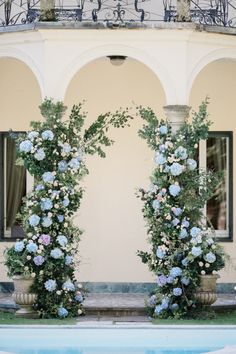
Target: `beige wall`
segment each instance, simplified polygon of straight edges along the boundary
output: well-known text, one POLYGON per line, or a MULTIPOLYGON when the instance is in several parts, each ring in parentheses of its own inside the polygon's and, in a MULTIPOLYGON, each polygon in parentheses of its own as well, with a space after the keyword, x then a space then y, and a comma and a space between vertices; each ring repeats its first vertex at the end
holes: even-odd
MULTIPOLYGON (((80 247, 81 262, 78 271, 78 275, 81 281, 113 281, 144 282, 153 280, 146 267, 136 255, 136 250, 147 248, 146 233, 141 211, 142 204, 140 200, 135 198, 135 188, 148 185, 148 178, 153 166, 152 153, 137 135, 137 131, 141 124, 140 120, 135 119, 132 123, 130 128, 112 132, 116 144, 107 150, 107 158, 103 160, 95 157, 88 158, 87 162, 90 172, 84 183, 86 190, 81 208, 75 221, 79 226, 85 230, 80 247)), ((97 115, 104 112, 131 105, 133 100, 136 104, 149 105, 163 117, 162 106, 166 104, 165 97, 160 83, 156 76, 146 67, 138 61, 129 59, 120 67, 113 67, 106 58, 94 61, 87 65, 74 76, 67 90, 64 103, 70 107, 75 103, 87 99, 84 107, 88 113, 88 122, 92 122, 97 115)), ((40 91, 35 78, 26 65, 16 59, 0 59, 0 130, 28 130, 31 119, 41 119, 37 108, 41 100, 40 91)), ((235 130, 234 118, 236 101, 234 95, 236 87, 236 63, 228 61, 211 63, 200 72, 193 85, 190 97, 190 105, 195 109, 207 94, 212 99, 208 109, 215 124, 210 129, 219 130, 235 130)), ((222 273, 221 282, 235 282, 236 272, 232 267, 222 273)), ((223 243, 234 264, 236 243, 223 243)), ((7 280, 5 269, 0 265, 0 281, 7 280)), ((5 247, 7 243, 0 243, 0 254, 5 247)))
MULTIPOLYGON (((41 101, 41 97, 38 84, 30 69, 22 62, 16 59, 2 58, 0 60, 0 131, 7 131, 10 129, 17 131, 29 130, 29 124, 32 119, 36 120, 41 119, 38 107, 41 101)), ((5 248, 13 243, 5 243, 0 243, 0 281, 7 281, 6 270, 2 263, 3 259, 2 253, 5 248)))
MULTIPOLYGON (((105 160, 93 156, 87 161, 90 172, 84 182, 86 190, 80 211, 76 220, 85 231, 80 246, 81 262, 79 272, 80 281, 146 282, 153 279, 146 267, 136 255, 137 249, 147 249, 146 232, 141 211, 142 203, 135 195, 136 188, 148 186, 149 182, 148 177, 152 169, 153 155, 144 142, 138 137, 137 132, 142 123, 140 119, 135 118, 132 122, 130 128, 120 129, 112 132, 115 142, 113 146, 107 149, 107 156, 105 160)), ((89 112, 88 119, 89 124, 100 114, 110 110, 114 112, 117 108, 131 106, 135 104, 149 105, 162 114, 162 107, 165 103, 165 97, 159 81, 151 71, 140 63, 134 60, 128 60, 120 67, 112 66, 108 59, 105 58, 92 62, 77 73, 70 84, 66 93, 65 102, 70 108, 73 103, 86 99, 85 110, 89 112)))
MULTIPOLYGON (((195 111, 200 103, 208 95, 210 99, 210 103, 208 107, 208 111, 213 124, 209 129, 219 131, 233 131, 235 141, 236 123, 236 61, 223 60, 221 61, 216 61, 208 65, 200 72, 193 85, 190 97, 190 105, 195 111)), ((228 243, 226 242, 222 243, 226 251, 230 255, 231 259, 225 270, 221 272, 221 282, 235 282, 236 276, 236 272, 235 268, 236 264, 236 246, 235 231, 234 232, 234 243, 228 243)), ((233 221, 235 230, 236 220, 235 213, 236 187, 234 190, 234 212, 233 221)), ((236 172, 235 167, 236 146, 234 141, 233 155, 234 157, 234 177, 236 172)))

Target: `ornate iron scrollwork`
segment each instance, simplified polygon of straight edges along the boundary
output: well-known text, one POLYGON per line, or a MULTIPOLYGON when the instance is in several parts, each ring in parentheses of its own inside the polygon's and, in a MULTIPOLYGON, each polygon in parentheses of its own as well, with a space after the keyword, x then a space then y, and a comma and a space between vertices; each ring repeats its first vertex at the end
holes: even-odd
MULTIPOLYGON (((177 0, 97 0, 72 0, 68 1, 64 0, 55 0, 55 17, 56 21, 68 21, 105 22, 110 26, 126 25, 128 23, 139 22, 176 21, 177 16, 177 12, 176 8, 177 0)), ((205 25, 220 26, 236 27, 236 0, 191 0, 191 5, 190 9, 191 21, 205 25)), ((39 21, 40 17, 40 0, 0 0, 0 26, 6 26, 30 23, 39 21)))

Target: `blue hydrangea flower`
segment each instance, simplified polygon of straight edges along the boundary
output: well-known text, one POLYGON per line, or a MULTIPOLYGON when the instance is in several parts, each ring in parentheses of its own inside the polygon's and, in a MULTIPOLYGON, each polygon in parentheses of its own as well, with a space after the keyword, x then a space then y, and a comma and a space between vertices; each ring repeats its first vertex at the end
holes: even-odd
POLYGON ((47 198, 41 201, 41 210, 43 210, 43 211, 52 209, 53 205, 52 201, 48 198, 47 198))
POLYGON ((60 307, 58 308, 58 312, 57 312, 59 317, 64 318, 68 316, 68 310, 67 312, 66 308, 62 307, 60 307))
POLYGON ((35 138, 39 136, 39 133, 36 131, 32 131, 27 134, 27 135, 30 140, 34 140, 35 138))
POLYGON ((180 222, 181 221, 177 218, 174 218, 171 223, 172 223, 172 224, 174 227, 178 225, 180 222))
POLYGON ((177 216, 181 215, 182 213, 182 209, 178 207, 179 208, 174 208, 173 211, 174 215, 177 216))
POLYGON ((157 152, 155 156, 154 160, 157 165, 162 165, 166 163, 166 157, 162 154, 161 153, 157 152))
POLYGON ((19 146, 19 148, 20 152, 24 152, 26 153, 30 152, 33 146, 32 142, 29 140, 25 140, 21 142, 19 146))
POLYGON ((187 159, 187 166, 189 170, 194 171, 192 170, 196 169, 197 165, 197 162, 193 159, 187 159))
POLYGON ((188 228, 190 224, 189 221, 188 221, 185 219, 183 219, 182 224, 183 227, 188 228))
POLYGON ((70 204, 70 200, 68 198, 64 198, 64 200, 62 202, 63 206, 66 207, 70 204))
POLYGON ((167 284, 172 284, 174 282, 174 278, 172 276, 168 276, 166 279, 167 284))
POLYGON ((164 144, 160 144, 162 145, 159 145, 159 150, 160 152, 164 152, 165 150, 166 149, 164 144))
POLYGON ((51 279, 47 280, 44 284, 44 285, 47 291, 48 290, 49 292, 53 292, 56 288, 57 285, 55 280, 51 279))
POLYGON ((184 277, 180 280, 182 281, 180 282, 186 286, 188 286, 190 282, 190 279, 186 277, 184 277))
POLYGON ((179 234, 180 239, 183 239, 187 237, 188 235, 187 231, 184 227, 183 230, 182 228, 179 234))
POLYGON ((74 169, 78 169, 80 165, 80 161, 78 159, 74 158, 70 160, 68 166, 69 164, 70 168, 74 169))
POLYGON ((62 223, 64 220, 64 215, 60 214, 56 216, 58 217, 57 218, 60 223, 62 223))
POLYGON ((167 134, 167 130, 168 132, 167 127, 166 125, 162 125, 161 127, 160 125, 159 131, 161 135, 163 135, 167 134))
POLYGON ((58 248, 54 248, 50 253, 51 257, 55 259, 58 259, 62 257, 63 255, 63 251, 62 253, 61 249, 58 248))
POLYGON ((75 300, 79 302, 80 303, 82 303, 84 299, 82 294, 79 292, 75 295, 75 300))
POLYGON ((69 143, 65 143, 60 147, 62 148, 62 152, 67 154, 70 153, 71 149, 71 147, 69 143))
POLYGON ((202 249, 200 247, 194 246, 191 251, 191 254, 196 257, 200 256, 202 253, 202 249))
POLYGON ((45 172, 42 176, 44 182, 47 183, 52 184, 54 182, 55 178, 54 174, 53 174, 50 172, 45 172))
POLYGON ((183 266, 186 266, 184 267, 188 266, 189 262, 190 261, 186 258, 184 258, 181 262, 183 266))
POLYGON ((171 305, 171 310, 174 312, 178 310, 179 309, 179 305, 176 303, 175 303, 171 305))
POLYGON ((58 169, 60 172, 64 172, 67 171, 68 167, 68 165, 66 161, 63 160, 59 162, 58 165, 58 169))
POLYGON ((155 311, 154 311, 156 315, 158 315, 163 311, 163 307, 160 305, 158 305, 155 307, 155 311))
POLYGON ((35 264, 35 265, 39 266, 43 264, 45 260, 43 256, 39 255, 35 257, 34 256, 33 260, 35 264))
POLYGON ((42 222, 42 226, 45 227, 50 227, 52 224, 52 219, 49 217, 43 217, 42 222))
POLYGON ((154 307, 156 304, 156 302, 157 300, 155 295, 153 295, 149 297, 148 300, 148 304, 150 307, 154 307))
POLYGON ((47 140, 52 141, 54 137, 54 133, 50 130, 46 130, 42 132, 42 138, 43 140, 47 140))
POLYGON ((161 274, 162 275, 157 276, 157 285, 161 287, 165 285, 166 285, 167 281, 167 279, 165 275, 161 274))
POLYGON ((170 167, 170 172, 173 176, 177 176, 181 174, 183 171, 183 166, 181 164, 174 162, 170 167))
POLYGON ((173 184, 169 186, 169 192, 171 195, 175 197, 179 194, 181 190, 180 186, 176 184, 173 184))
POLYGON ((67 245, 68 241, 67 237, 61 234, 59 236, 58 234, 56 241, 57 239, 57 242, 61 245, 59 246, 65 247, 67 245))
POLYGON ((156 198, 152 203, 152 205, 155 211, 157 211, 160 207, 160 203, 156 198))
POLYGON ((192 227, 190 231, 190 233, 192 237, 196 237, 200 234, 201 230, 200 228, 196 227, 192 227))
POLYGON ((44 186, 42 184, 38 184, 35 188, 36 191, 39 191, 44 190, 44 186))
POLYGON ((211 252, 207 253, 204 257, 204 260, 209 263, 214 263, 216 261, 216 257, 215 254, 214 254, 211 252))
POLYGON ((25 245, 24 247, 24 242, 22 241, 17 241, 14 246, 14 250, 17 252, 20 252, 24 249, 25 245))
POLYGON ((28 243, 26 247, 27 251, 31 253, 36 253, 38 249, 38 247, 35 243, 31 242, 32 243, 28 243))
POLYGON ((161 304, 162 308, 164 309, 168 309, 170 301, 168 298, 163 298, 161 304))
POLYGON ((188 156, 186 148, 185 148, 181 146, 179 146, 175 151, 174 153, 176 157, 181 159, 182 160, 188 159, 187 158, 188 156))
POLYGON ((165 257, 166 253, 165 251, 160 248, 160 247, 159 245, 156 252, 156 256, 160 259, 163 259, 165 257))
POLYGON ((170 272, 170 276, 174 278, 175 278, 181 275, 182 273, 182 269, 178 267, 173 267, 170 272))
POLYGON ((29 218, 29 224, 33 227, 37 226, 38 225, 40 221, 40 217, 38 215, 34 214, 32 214, 29 218))
POLYGON ((68 280, 68 282, 67 280, 64 284, 63 282, 62 289, 64 290, 71 291, 75 291, 75 286, 72 282, 68 280))
POLYGON ((176 296, 181 296, 182 294, 182 289, 178 287, 177 287, 173 289, 173 295, 176 296))
POLYGON ((65 260, 65 265, 70 265, 72 263, 73 259, 73 257, 68 255, 66 255, 65 260))
POLYGON ((42 161, 45 157, 46 156, 43 148, 39 148, 41 149, 38 149, 34 155, 35 159, 39 161, 42 161))

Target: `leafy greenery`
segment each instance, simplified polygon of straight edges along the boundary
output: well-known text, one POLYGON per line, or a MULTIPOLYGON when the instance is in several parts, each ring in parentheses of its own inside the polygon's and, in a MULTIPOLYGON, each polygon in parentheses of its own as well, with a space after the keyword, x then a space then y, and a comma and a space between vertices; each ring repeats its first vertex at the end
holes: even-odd
POLYGON ((26 275, 35 279, 32 289, 37 295, 37 302, 36 307, 42 317, 57 317, 76 316, 83 313, 82 303, 84 298, 84 291, 81 285, 77 283, 73 272, 78 266, 78 244, 82 231, 77 227, 73 226, 71 218, 78 209, 84 192, 82 188, 78 185, 80 181, 88 172, 84 160, 86 154, 96 154, 105 158, 105 147, 110 146, 113 142, 108 135, 109 127, 122 128, 129 124, 131 118, 126 110, 100 115, 88 129, 83 129, 86 115, 82 110, 82 104, 74 105, 68 120, 61 119, 66 109, 62 102, 54 102, 50 99, 45 99, 40 108, 45 121, 41 122, 36 121, 31 123, 32 130, 26 134, 22 134, 16 141, 18 148, 18 163, 23 163, 26 168, 34 177, 35 184, 33 190, 24 198, 21 212, 18 217, 21 221, 26 235, 25 239, 19 240, 10 248, 5 253, 9 276, 16 274, 26 275))
POLYGON ((145 203, 142 210, 147 227, 148 238, 150 245, 150 251, 137 251, 141 259, 157 277, 157 288, 149 300, 150 311, 154 316, 162 318, 181 318, 195 305, 194 294, 199 283, 199 274, 210 274, 224 267, 225 257, 223 249, 215 242, 213 230, 207 229, 203 209, 207 200, 213 195, 216 188, 221 184, 222 174, 217 174, 212 171, 205 171, 198 168, 197 154, 200 140, 207 138, 210 124, 207 115, 207 100, 200 107, 198 112, 193 114, 192 123, 186 122, 173 134, 170 124, 163 120, 159 121, 152 110, 138 107, 139 113, 144 122, 143 126, 138 135, 147 141, 148 146, 155 151, 155 167, 151 176, 151 184, 148 190, 141 188, 137 196, 145 203))

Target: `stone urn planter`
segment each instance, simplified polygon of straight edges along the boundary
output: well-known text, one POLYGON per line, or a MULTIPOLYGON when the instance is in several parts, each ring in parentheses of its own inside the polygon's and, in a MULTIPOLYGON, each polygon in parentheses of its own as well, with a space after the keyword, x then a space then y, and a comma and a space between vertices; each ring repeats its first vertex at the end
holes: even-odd
POLYGON ((31 278, 26 278, 20 275, 16 275, 12 277, 12 279, 14 283, 14 292, 12 295, 12 297, 16 304, 20 305, 20 309, 16 311, 15 315, 18 317, 33 318, 37 318, 38 316, 37 312, 33 309, 33 305, 36 300, 37 296, 35 293, 30 293, 30 288, 33 283, 33 279, 31 278))
POLYGON ((195 296, 196 300, 200 303, 205 306, 208 306, 212 304, 217 300, 216 287, 216 282, 217 280, 220 276, 217 274, 210 274, 206 275, 200 275, 200 284, 196 291, 195 296))

